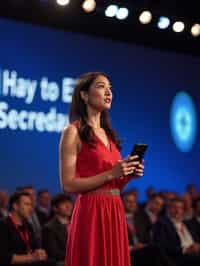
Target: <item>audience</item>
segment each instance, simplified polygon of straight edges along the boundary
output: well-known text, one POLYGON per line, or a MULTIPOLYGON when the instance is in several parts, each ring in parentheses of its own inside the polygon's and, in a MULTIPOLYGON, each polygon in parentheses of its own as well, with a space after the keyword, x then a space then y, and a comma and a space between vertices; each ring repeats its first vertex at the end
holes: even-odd
POLYGON ((137 235, 140 242, 145 243, 149 243, 151 239, 152 234, 152 230, 153 226, 157 221, 164 205, 164 201, 162 197, 158 194, 154 194, 148 201, 145 208, 138 211, 135 216, 135 225, 137 229, 138 234, 137 235))
POLYGON ((44 226, 43 231, 43 246, 49 256, 50 257, 56 259, 56 260, 59 264, 60 265, 64 265, 64 261, 66 248, 67 230, 67 227, 69 223, 71 216, 72 212, 73 204, 69 196, 67 196, 63 194, 57 194, 52 200, 52 204, 51 204, 53 211, 54 215, 52 219, 44 226))
MULTIPOLYGON (((150 230, 149 225, 145 229, 145 223, 143 228, 140 225, 140 220, 138 220, 138 206, 135 193, 129 192, 123 194, 123 200, 125 211, 127 222, 128 230, 129 244, 131 255, 131 264, 135 266, 170 266, 174 265, 167 256, 157 245, 153 243, 149 231, 150 230), (143 236, 144 232, 148 234, 148 237, 143 236), (143 242, 142 239, 144 240, 147 242, 143 242)), ((160 197, 156 198, 155 195, 150 198, 148 205, 151 210, 157 210, 158 208, 155 203, 152 203, 152 201, 158 201, 158 206, 160 203, 160 197)))
POLYGON ((187 192, 185 193, 181 196, 182 201, 183 199, 184 207, 184 213, 183 218, 184 220, 188 220, 192 219, 193 215, 192 199, 190 194, 187 192))
MULTIPOLYGON (((138 202, 139 192, 134 188, 122 194, 122 203, 123 201, 126 216, 131 260, 131 265, 136 266, 200 266, 200 195, 195 184, 189 184, 184 193, 179 197, 174 191, 160 191, 158 194, 153 187, 149 187, 146 191, 147 200, 142 204, 138 202)), ((68 235, 68 227, 72 213, 73 207, 73 203, 76 199, 73 195, 57 194, 51 199, 51 195, 47 189, 37 191, 31 186, 18 187, 16 191, 9 199, 9 195, 4 191, 0 191, 0 265, 5 266, 9 266, 15 264, 23 266, 25 265, 44 266, 63 266, 64 262, 66 246, 66 242, 68 235), (10 206, 8 211, 8 201, 10 206)))
POLYGON ((34 233, 31 226, 27 221, 32 211, 32 201, 29 194, 25 192, 15 192, 10 198, 10 211, 8 216, 0 221, 0 261, 2 266, 8 266, 14 264, 21 265, 25 265, 29 264, 38 266, 41 265, 47 266, 56 264, 52 261, 48 261, 48 257, 45 250, 38 248, 34 233))
POLYGON ((38 204, 36 208, 36 213, 39 220, 41 226, 42 226, 48 222, 50 218, 50 213, 51 197, 50 192, 49 194, 48 190, 40 190, 37 195, 38 204))
POLYGON ((8 206, 9 198, 8 193, 4 191, 0 191, 0 218, 7 217, 8 215, 8 206))
POLYGON ((32 226, 34 233, 35 234, 38 245, 42 246, 41 245, 42 239, 42 231, 41 225, 39 221, 38 214, 37 216, 36 209, 37 197, 36 190, 31 186, 26 186, 18 188, 19 191, 25 192, 29 194, 31 198, 32 202, 32 212, 28 219, 29 222, 32 226))
POLYGON ((161 248, 163 248, 171 258, 175 261, 176 265, 186 266, 191 265, 195 266, 200 265, 200 244, 198 243, 198 239, 196 235, 193 230, 190 230, 190 227, 183 221, 184 213, 184 204, 183 200, 179 198, 174 198, 169 204, 167 210, 167 215, 159 220, 156 224, 154 228, 153 238, 155 242, 159 244, 161 248))
POLYGON ((194 210, 193 212, 194 214, 192 219, 188 221, 188 227, 189 227, 191 231, 193 231, 196 236, 197 239, 200 244, 200 197, 199 197, 195 199, 193 205, 193 210, 194 210))
POLYGON ((156 193, 155 189, 151 186, 150 186, 146 189, 146 193, 147 199, 148 201, 152 196, 156 194, 156 193))
POLYGON ((188 184, 186 188, 186 192, 188 192, 190 194, 192 201, 196 199, 197 198, 199 194, 197 188, 194 184, 188 184))

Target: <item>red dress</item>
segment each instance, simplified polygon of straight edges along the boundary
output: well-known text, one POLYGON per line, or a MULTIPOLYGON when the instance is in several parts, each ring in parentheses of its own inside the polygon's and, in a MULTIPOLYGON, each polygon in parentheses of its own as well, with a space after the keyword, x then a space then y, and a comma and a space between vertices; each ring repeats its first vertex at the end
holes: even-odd
MULTIPOLYGON (((68 228, 68 236, 65 266, 130 266, 130 259, 128 243, 127 228, 123 204, 119 195, 91 193, 86 194, 80 193, 77 198, 75 204, 70 224, 68 228)), ((77 157, 76 172, 76 177, 90 177, 111 169, 116 162, 122 158, 114 143, 110 139, 110 150, 106 147, 102 141, 95 135, 96 142, 95 147, 91 148, 87 143, 82 142, 81 150, 77 157)), ((131 177, 126 177, 122 179, 113 179, 97 189, 114 189, 118 188, 121 190, 131 177)))

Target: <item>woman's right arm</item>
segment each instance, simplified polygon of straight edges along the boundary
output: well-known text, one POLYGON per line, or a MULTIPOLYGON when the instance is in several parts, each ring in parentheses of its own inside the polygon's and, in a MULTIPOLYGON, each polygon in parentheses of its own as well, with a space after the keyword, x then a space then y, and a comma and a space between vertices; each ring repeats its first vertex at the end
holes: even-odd
POLYGON ((61 182, 64 192, 82 192, 97 188, 102 185, 109 180, 110 171, 104 172, 95 176, 92 176, 89 178, 76 177, 76 164, 78 152, 80 145, 80 141, 77 128, 71 125, 69 127, 64 129, 61 137, 59 150, 60 160, 60 174, 61 182))
POLYGON ((90 190, 95 189, 107 182, 113 179, 130 173, 134 171, 135 167, 138 163, 137 162, 124 160, 118 162, 111 170, 103 172, 97 175, 85 178, 81 177, 76 177, 76 164, 78 152, 78 148, 80 145, 80 141, 78 132, 77 128, 71 125, 64 129, 61 137, 59 150, 60 162, 60 176, 62 187, 64 192, 68 193, 81 192, 85 192, 90 190))

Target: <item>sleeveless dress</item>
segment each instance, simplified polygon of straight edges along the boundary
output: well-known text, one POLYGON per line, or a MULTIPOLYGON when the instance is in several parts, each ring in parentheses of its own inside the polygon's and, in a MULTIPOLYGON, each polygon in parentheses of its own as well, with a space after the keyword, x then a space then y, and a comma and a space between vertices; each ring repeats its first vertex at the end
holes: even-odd
MULTIPOLYGON (((130 258, 128 242, 127 226, 124 208, 121 200, 120 195, 105 194, 97 193, 79 193, 76 200, 71 220, 68 229, 68 236, 66 253, 65 266, 130 266, 130 258)), ((116 162, 122 158, 114 143, 109 138, 109 150, 98 136, 94 135, 96 142, 94 147, 90 147, 87 143, 82 142, 81 150, 77 156, 76 171, 76 176, 85 178, 96 175, 111 169, 116 162)), ((123 177, 125 178, 111 180, 98 188, 102 190, 119 189, 121 190, 131 177, 123 177)))

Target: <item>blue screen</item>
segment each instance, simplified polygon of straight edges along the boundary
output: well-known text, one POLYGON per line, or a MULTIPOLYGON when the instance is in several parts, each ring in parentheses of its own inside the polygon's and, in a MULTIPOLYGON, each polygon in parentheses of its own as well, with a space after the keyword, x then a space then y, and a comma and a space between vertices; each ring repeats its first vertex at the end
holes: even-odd
POLYGON ((0 187, 14 192, 16 186, 31 184, 37 188, 47 188, 53 193, 60 191, 58 149, 60 133, 64 125, 68 123, 68 112, 75 81, 80 74, 91 71, 104 71, 110 76, 114 95, 112 107, 110 112, 112 124, 117 131, 123 143, 122 155, 126 158, 135 143, 147 143, 149 147, 145 157, 145 173, 144 177, 129 182, 127 188, 138 187, 142 200, 146 188, 151 185, 157 190, 166 189, 183 192, 187 183, 194 183, 200 188, 199 172, 200 142, 198 131, 199 110, 200 102, 199 77, 200 59, 179 54, 165 52, 144 47, 101 39, 75 33, 67 32, 5 20, 0 20, 1 41, 0 46, 0 167, 0 187))

